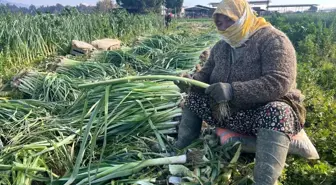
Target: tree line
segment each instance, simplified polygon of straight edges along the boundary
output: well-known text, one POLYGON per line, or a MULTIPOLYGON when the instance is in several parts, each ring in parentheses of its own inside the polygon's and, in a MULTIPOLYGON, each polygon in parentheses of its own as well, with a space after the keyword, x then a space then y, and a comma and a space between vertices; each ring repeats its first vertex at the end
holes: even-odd
POLYGON ((164 6, 169 9, 170 9, 172 13, 180 13, 183 5, 183 0, 115 0, 117 1, 111 0, 99 0, 95 6, 89 6, 82 4, 73 7, 69 6, 65 6, 58 4, 51 6, 42 6, 38 7, 31 5, 28 7, 19 7, 15 5, 11 4, 4 4, 0 6, 0 13, 7 13, 9 12, 14 13, 18 13, 31 14, 33 15, 43 13, 59 14, 68 11, 76 10, 82 13, 107 12, 112 10, 116 8, 123 8, 132 13, 147 13, 151 12, 160 13, 162 12, 162 6, 164 6))

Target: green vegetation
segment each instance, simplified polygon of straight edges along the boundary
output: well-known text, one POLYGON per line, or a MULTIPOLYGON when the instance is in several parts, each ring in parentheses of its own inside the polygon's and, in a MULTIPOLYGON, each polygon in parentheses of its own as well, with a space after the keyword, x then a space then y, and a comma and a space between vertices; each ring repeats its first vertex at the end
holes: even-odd
POLYGON ((178 157, 169 157, 167 151, 172 151, 172 143, 168 136, 176 133, 177 119, 182 115, 179 106, 183 96, 172 82, 165 82, 155 79, 151 81, 139 81, 105 87, 100 85, 94 85, 90 89, 84 90, 79 88, 92 82, 135 75, 152 74, 170 74, 174 75, 184 70, 192 70, 198 62, 200 53, 215 43, 218 37, 210 33, 205 34, 205 31, 197 31, 193 34, 187 33, 184 27, 173 32, 133 38, 136 42, 129 42, 129 46, 115 51, 96 51, 88 58, 80 58, 83 62, 72 59, 64 58, 50 60, 34 69, 22 72, 15 76, 11 82, 15 92, 20 92, 25 99, 15 100, 17 94, 12 95, 11 100, 2 100, 1 122, 3 129, 1 133, 4 148, 0 151, 1 171, 1 184, 29 184, 40 182, 64 184, 66 182, 71 183, 102 182, 106 183, 118 177, 124 177, 138 173, 143 173, 142 169, 151 166, 154 174, 159 172, 160 164, 174 164, 178 157), (146 159, 153 159, 146 162, 140 162, 146 159), (97 169, 100 175, 95 176, 97 169), (108 174, 114 171, 119 174, 108 174), (131 170, 135 165, 137 170, 131 170), (155 148, 157 141, 159 145, 155 148), (163 160, 155 159, 159 157, 163 160))
POLYGON ((170 9, 172 9, 174 14, 179 14, 181 11, 183 4, 184 0, 166 0, 165 3, 166 3, 166 7, 170 9))
POLYGON ((316 146, 321 157, 321 160, 314 162, 309 162, 302 159, 289 159, 290 162, 283 180, 288 184, 329 184, 336 183, 336 148, 334 144, 336 140, 336 84, 336 18, 335 13, 323 13, 319 14, 281 15, 274 15, 268 19, 277 27, 286 33, 292 41, 296 48, 298 56, 298 86, 306 97, 305 103, 308 110, 306 128, 311 139, 316 146))
MULTIPOLYGON (((3 47, 0 55, 2 79, 12 87, 9 91, 1 91, 0 106, 0 184, 143 184, 165 184, 170 175, 185 177, 189 184, 250 184, 253 166, 253 155, 241 155, 239 144, 221 147, 217 145, 217 140, 208 134, 210 130, 204 130, 203 137, 192 145, 193 152, 177 151, 176 157, 172 157, 174 150, 172 145, 181 113, 180 104, 184 97, 172 82, 166 81, 174 79, 169 76, 141 77, 145 75, 177 75, 183 71, 191 72, 199 62, 200 54, 214 44, 219 38, 209 20, 179 20, 169 31, 163 28, 163 18, 155 15, 132 15, 122 12, 94 14, 39 15, 35 16, 9 15, 1 18, 0 25, 3 31, 0 38, 3 47), (114 51, 98 51, 87 57, 55 57, 69 53, 71 40, 75 39, 87 41, 105 37, 119 38, 125 43, 122 49, 114 51), (104 83, 126 81, 130 83, 104 83)), ((333 12, 323 14, 310 14, 274 15, 268 18, 274 26, 285 32, 295 45, 298 56, 298 86, 306 96, 305 102, 308 112, 306 130, 319 152, 321 160, 311 161, 291 156, 287 159, 288 165, 280 180, 283 184, 296 185, 316 184, 331 185, 336 183, 336 99, 336 16, 333 12)))
POLYGON ((161 13, 162 9, 161 8, 165 1, 163 0, 144 0, 140 1, 128 0, 117 0, 116 2, 124 8, 131 12, 141 13, 145 13, 152 12, 161 13))
POLYGON ((144 16, 138 15, 131 15, 123 11, 118 11, 113 13, 105 13, 83 14, 76 12, 61 15, 45 14, 33 16, 29 15, 9 14, 0 18, 0 27, 2 31, 0 35, 1 50, 0 53, 0 70, 1 78, 7 79, 25 67, 31 66, 34 62, 39 61, 49 56, 58 54, 63 55, 69 53, 72 40, 80 40, 89 42, 96 39, 107 38, 117 38, 121 40, 126 44, 130 44, 136 37, 147 34, 152 34, 162 32, 164 28, 163 18, 156 15, 148 15, 144 16))

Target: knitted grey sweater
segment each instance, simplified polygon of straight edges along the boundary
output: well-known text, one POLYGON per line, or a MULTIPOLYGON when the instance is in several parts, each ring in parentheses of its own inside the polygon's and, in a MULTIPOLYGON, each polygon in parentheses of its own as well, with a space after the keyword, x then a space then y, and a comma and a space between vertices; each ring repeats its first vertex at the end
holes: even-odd
POLYGON ((233 99, 230 103, 231 108, 236 109, 249 109, 280 99, 285 96, 289 97, 299 103, 303 96, 300 91, 296 89, 297 63, 295 50, 291 42, 284 33, 272 27, 267 27, 256 32, 243 47, 244 52, 240 54, 233 64, 230 59, 231 55, 230 53, 231 47, 223 40, 219 41, 212 49, 208 60, 200 71, 194 74, 193 78, 200 81, 211 84, 219 82, 230 83, 233 89, 233 99))

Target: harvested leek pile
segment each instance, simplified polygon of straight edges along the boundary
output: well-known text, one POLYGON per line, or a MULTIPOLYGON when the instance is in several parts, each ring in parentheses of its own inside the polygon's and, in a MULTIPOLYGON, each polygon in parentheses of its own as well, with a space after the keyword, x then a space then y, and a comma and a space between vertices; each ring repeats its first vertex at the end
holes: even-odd
MULTIPOLYGON (((191 71, 199 61, 199 54, 214 43, 217 37, 210 35, 190 37, 185 37, 178 35, 161 36, 157 35, 140 39, 134 47, 115 51, 98 52, 88 61, 76 61, 65 58, 52 64, 48 72, 31 71, 22 73, 11 82, 13 87, 26 95, 28 99, 22 100, 6 100, 0 101, 0 122, 3 127, 0 131, 2 145, 0 151, 0 184, 32 184, 37 183, 52 184, 164 184, 178 182, 187 182, 191 184, 213 184, 230 181, 234 166, 240 155, 239 145, 229 148, 218 147, 216 138, 205 138, 195 143, 192 147, 198 149, 191 152, 181 151, 176 151, 173 146, 182 110, 179 106, 184 96, 174 84, 172 80, 184 80, 201 87, 207 87, 207 84, 174 76, 154 76, 153 74, 177 75, 179 70, 191 71), (129 75, 141 75, 133 77, 129 75)), ((241 180, 236 177, 235 182, 241 180)), ((251 173, 247 172, 242 175, 251 173)))
MULTIPOLYGON (((4 147, 0 153, 2 164, 13 169, 10 176, 14 176, 21 171, 27 170, 33 172, 23 176, 21 182, 30 182, 34 180, 38 181, 42 179, 44 173, 48 173, 50 178, 57 179, 66 172, 73 170, 71 167, 74 162, 74 155, 76 155, 76 162, 74 168, 89 164, 93 161, 104 158, 104 151, 107 146, 113 146, 126 140, 137 140, 136 137, 146 137, 151 138, 153 144, 154 140, 160 140, 159 151, 166 151, 166 135, 176 133, 175 129, 177 122, 173 120, 181 115, 181 111, 177 106, 181 98, 181 96, 176 86, 171 83, 163 82, 145 82, 141 83, 120 84, 112 88, 99 87, 94 88, 87 92, 85 90, 81 96, 71 107, 63 110, 65 111, 57 116, 52 116, 47 113, 51 110, 46 109, 37 118, 34 114, 30 115, 34 111, 35 107, 31 106, 26 108, 14 121, 9 121, 2 124, 6 127, 1 134, 6 136, 4 147), (37 170, 30 169, 34 161, 27 162, 25 156, 28 156, 42 160, 39 164, 34 166, 37 170), (16 170, 18 164, 21 168, 16 170), (85 152, 87 148, 91 152, 85 152), (14 159, 15 165, 11 165, 14 159)), ((21 177, 16 177, 16 179, 21 179, 21 177)), ((43 103, 40 107, 44 107, 43 103)))
POLYGON ((122 69, 112 64, 108 63, 89 62, 85 62, 77 61, 65 58, 62 58, 56 65, 55 69, 54 70, 56 73, 65 75, 71 78, 92 79, 102 79, 110 77, 115 78, 117 78, 124 75, 125 73, 122 69))
POLYGON ((174 47, 177 45, 181 45, 186 40, 184 36, 178 35, 172 34, 174 35, 163 35, 165 36, 159 35, 155 35, 148 38, 141 38, 137 41, 137 45, 133 48, 132 49, 132 53, 134 53, 138 55, 143 55, 150 58, 154 58, 158 56, 158 55, 169 51, 174 47))
POLYGON ((79 93, 75 85, 83 81, 102 80, 109 78, 118 78, 133 75, 163 74, 170 75, 177 75, 183 72, 195 70, 195 66, 199 63, 199 54, 208 49, 210 45, 214 44, 217 38, 213 33, 201 36, 193 36, 189 38, 184 38, 180 35, 158 36, 143 38, 131 49, 126 48, 115 51, 99 51, 95 53, 89 61, 77 61, 65 58, 56 61, 48 65, 47 69, 52 72, 46 73, 33 71, 21 73, 13 80, 12 85, 20 91, 30 96, 30 98, 44 101, 53 102, 61 101, 66 102, 75 101, 79 93), (138 49, 145 46, 152 51, 156 51, 156 54, 142 53, 138 49))
POLYGON ((74 101, 78 96, 78 90, 76 90, 75 85, 76 81, 70 78, 69 76, 55 73, 46 73, 34 71, 24 72, 19 75, 20 76, 15 77, 12 83, 12 86, 18 89, 18 90, 31 96, 31 98, 47 102, 54 102, 58 101, 69 102, 74 101))
POLYGON ((217 35, 211 33, 200 36, 193 36, 186 39, 179 35, 163 36, 155 36, 147 38, 143 38, 137 42, 137 44, 132 48, 125 48, 119 51, 99 51, 94 54, 91 61, 106 63, 111 63, 123 69, 132 68, 134 73, 127 73, 132 75, 148 73, 150 71, 154 72, 161 70, 167 71, 174 70, 192 70, 199 62, 200 53, 206 50, 218 40, 217 35))
POLYGON ((131 53, 126 50, 119 50, 117 51, 98 51, 94 54, 93 55, 93 59, 90 59, 93 61, 113 64, 122 69, 129 69, 129 71, 134 70, 133 72, 135 73, 139 71, 140 72, 148 70, 150 67, 150 59, 143 56, 139 56, 135 54, 131 53))

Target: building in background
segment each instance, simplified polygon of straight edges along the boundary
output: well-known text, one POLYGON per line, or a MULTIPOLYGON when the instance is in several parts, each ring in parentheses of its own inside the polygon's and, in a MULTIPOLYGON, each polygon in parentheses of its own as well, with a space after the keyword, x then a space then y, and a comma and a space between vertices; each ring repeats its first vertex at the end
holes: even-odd
MULTIPOLYGON (((271 2, 270 0, 267 0, 263 1, 249 1, 248 3, 253 7, 259 7, 260 9, 263 8, 268 7, 271 2)), ((217 8, 220 3, 218 2, 219 3, 215 2, 217 3, 209 3, 210 6, 214 8, 217 8)))
MULTIPOLYGON (((249 3, 252 7, 255 12, 260 15, 266 14, 264 13, 267 12, 267 8, 269 5, 271 1, 270 0, 267 0, 263 1, 249 1, 249 3)), ((217 3, 209 3, 209 7, 210 6, 213 8, 217 8, 220 3, 219 2, 217 3)))
POLYGON ((179 17, 185 17, 185 9, 188 7, 182 6, 181 11, 179 17))
MULTIPOLYGON (((249 1, 249 3, 252 7, 254 11, 260 15, 263 15, 268 14, 272 12, 287 13, 306 12, 317 12, 318 10, 318 4, 293 4, 275 5, 271 5, 271 1, 269 0, 265 0, 267 1, 249 1)), ((209 3, 210 6, 214 8, 217 8, 219 4, 220 3, 209 3)))
POLYGON ((196 5, 196 6, 189 8, 185 8, 185 16, 188 18, 203 18, 207 17, 208 18, 212 17, 213 12, 214 14, 215 8, 199 5, 196 5))
POLYGON ((268 8, 269 11, 283 13, 303 12, 317 12, 318 10, 318 4, 291 4, 289 5, 269 5, 268 8))
POLYGON ((166 7, 162 5, 161 8, 161 14, 162 16, 166 15, 167 9, 166 7))
POLYGON ((322 12, 336 12, 336 7, 332 7, 330 8, 326 8, 319 10, 322 12))

